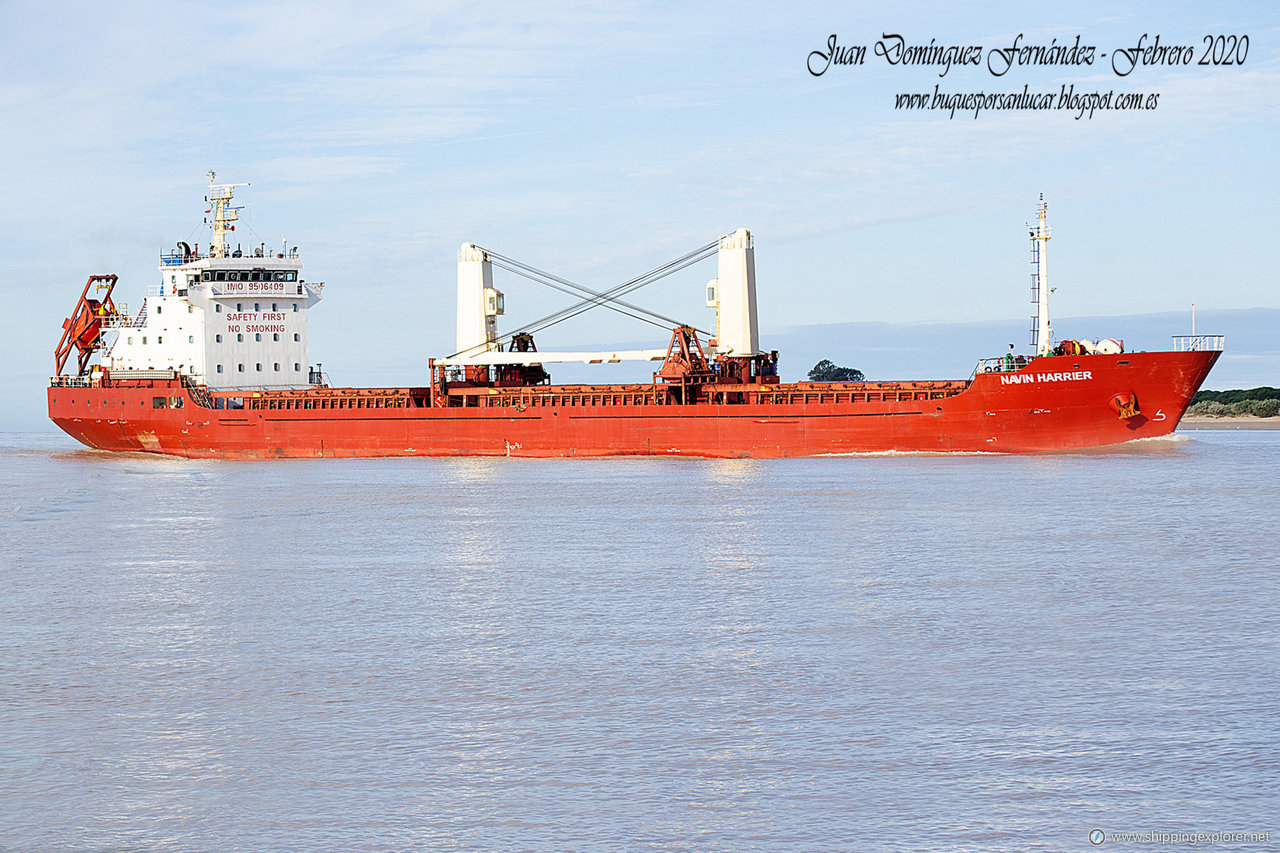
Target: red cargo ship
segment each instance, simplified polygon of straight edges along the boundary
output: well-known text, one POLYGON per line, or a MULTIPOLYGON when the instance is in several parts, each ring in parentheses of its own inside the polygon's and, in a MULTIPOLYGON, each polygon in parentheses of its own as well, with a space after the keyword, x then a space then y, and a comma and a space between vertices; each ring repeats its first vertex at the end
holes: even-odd
POLYGON ((777 374, 777 353, 758 349, 753 241, 744 228, 612 290, 598 292, 468 243, 459 252, 457 353, 429 361, 429 382, 416 388, 335 388, 307 363, 306 317, 324 286, 304 281, 296 249, 231 248, 228 238, 236 220, 232 185, 215 185, 209 175, 213 238, 205 253, 184 243, 161 257, 162 284, 151 288, 135 315, 111 299, 116 276, 90 277, 55 350, 57 372, 48 389, 49 415, 60 428, 91 448, 213 458, 343 457, 480 455, 551 456, 674 455, 763 458, 875 452, 1037 452, 1109 445, 1170 434, 1223 349, 1221 336, 1176 336, 1171 351, 1127 353, 1119 341, 1049 341, 1046 206, 1032 230, 1033 353, 981 360, 969 379, 940 381, 782 383, 777 374), (675 327, 664 349, 593 353, 536 351, 531 332, 598 305, 675 327), (715 255, 719 274, 708 286, 707 304, 716 310, 715 331, 704 333, 621 300, 631 290, 715 255), (491 280, 494 264, 582 298, 579 303, 514 332, 498 335, 504 299, 491 280), (612 362, 628 359, 661 361, 649 384, 554 385, 543 365, 563 361, 612 362), (76 375, 62 374, 72 352, 78 357, 76 375))

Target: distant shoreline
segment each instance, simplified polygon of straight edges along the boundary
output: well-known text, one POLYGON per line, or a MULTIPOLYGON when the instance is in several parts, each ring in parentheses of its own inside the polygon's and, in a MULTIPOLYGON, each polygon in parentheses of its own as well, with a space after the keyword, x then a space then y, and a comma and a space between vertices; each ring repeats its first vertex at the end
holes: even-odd
POLYGON ((1262 418, 1251 415, 1213 417, 1209 416, 1188 416, 1183 417, 1179 423, 1177 429, 1196 430, 1280 430, 1280 417, 1262 418))

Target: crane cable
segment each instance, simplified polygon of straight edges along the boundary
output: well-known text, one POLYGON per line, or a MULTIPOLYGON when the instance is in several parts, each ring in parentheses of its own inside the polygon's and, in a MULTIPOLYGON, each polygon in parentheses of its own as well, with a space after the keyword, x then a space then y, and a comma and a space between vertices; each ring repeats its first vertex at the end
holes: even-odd
MULTIPOLYGON (((718 250, 719 240, 700 247, 667 263, 605 291, 599 292, 482 247, 476 246, 489 258, 490 262, 538 283, 566 293, 573 293, 568 288, 590 295, 575 303, 527 324, 503 336, 507 339, 523 333, 536 333, 600 305, 622 314, 666 329, 687 324, 623 301, 620 297, 675 273, 712 256, 718 250), (640 312, 648 317, 632 312, 640 312)), ((456 358, 488 344, 482 344, 454 354, 448 358, 456 358)), ((696 329, 704 335, 708 334, 705 330, 696 329)))
POLYGON ((519 267, 523 270, 511 270, 548 286, 553 286, 547 281, 539 281, 538 276, 588 294, 587 298, 528 325, 546 327, 561 320, 580 313, 579 308, 586 309, 600 305, 616 310, 610 303, 616 303, 661 320, 667 327, 681 323, 673 319, 622 301, 619 297, 668 276, 710 256, 718 246, 717 240, 604 292, 599 292, 538 269, 495 252, 484 250, 491 258, 519 267))
MULTIPOLYGON (((543 280, 501 259, 490 256, 494 266, 513 272, 530 280, 580 299, 570 308, 563 308, 548 317, 527 325, 535 325, 544 321, 551 317, 559 315, 601 296, 598 292, 556 277, 550 277, 551 280, 543 280), (582 299, 582 292, 588 293, 587 299, 582 299)), ((598 303, 605 307, 630 317, 654 324, 668 327, 674 324, 679 325, 677 321, 619 299, 611 299, 598 303)))

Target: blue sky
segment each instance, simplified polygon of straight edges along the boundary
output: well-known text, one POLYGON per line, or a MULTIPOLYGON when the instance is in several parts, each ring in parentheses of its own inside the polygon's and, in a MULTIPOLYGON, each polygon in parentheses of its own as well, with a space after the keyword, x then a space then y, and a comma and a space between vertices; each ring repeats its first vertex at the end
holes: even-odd
MULTIPOLYGON (((1050 203, 1055 317, 1280 307, 1271 254, 1280 106, 1280 14, 1271 3, 1173 4, 1045 4, 567 3, 131 3, 127 7, 9 1, 0 6, 0 264, 1 328, 19 356, 0 377, 5 403, 0 429, 42 428, 44 389, 61 323, 89 274, 119 273, 118 297, 133 304, 155 279, 158 252, 180 240, 203 243, 204 173, 253 184, 242 191, 245 242, 299 245, 310 279, 328 283, 312 319, 311 352, 343 384, 421 383, 426 357, 452 352, 456 247, 470 240, 588 285, 611 286, 744 225, 755 233, 762 333, 839 322, 965 323, 1028 316, 1026 223, 1042 191, 1050 203), (866 65, 809 75, 805 58, 836 32, 841 43, 868 45, 895 31, 912 42, 1007 47, 1019 33, 1032 44, 1081 41, 1108 53, 1148 36, 1202 50, 1205 35, 1249 35, 1249 54, 1240 68, 1142 68, 1118 78, 1102 58, 1087 68, 1017 69, 998 79, 981 69, 894 68, 871 54, 866 65), (1077 118, 1069 111, 987 113, 975 118, 895 111, 894 93, 934 90, 950 92, 1075 89, 1159 93, 1158 109, 1077 118)), ((657 330, 594 311, 540 340, 542 347, 651 342, 657 330)), ((706 327, 700 286, 716 273, 710 263, 637 294, 637 301, 706 327)), ((561 306, 565 297, 499 274, 511 326, 561 306)))

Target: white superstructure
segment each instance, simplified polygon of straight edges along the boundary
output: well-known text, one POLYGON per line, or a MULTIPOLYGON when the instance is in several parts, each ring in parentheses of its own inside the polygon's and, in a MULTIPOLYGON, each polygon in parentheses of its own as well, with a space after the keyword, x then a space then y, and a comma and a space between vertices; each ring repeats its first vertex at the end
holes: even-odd
POLYGON ((230 207, 234 185, 213 185, 211 172, 210 197, 214 219, 213 241, 205 255, 181 242, 176 251, 161 255, 161 284, 149 288, 140 310, 130 317, 127 313, 106 326, 117 334, 102 361, 107 370, 149 370, 172 369, 212 388, 289 388, 309 385, 307 312, 321 297, 322 284, 309 284, 301 278, 302 264, 295 249, 272 251, 261 245, 248 251, 230 247, 225 234, 234 229, 237 208, 230 207))

